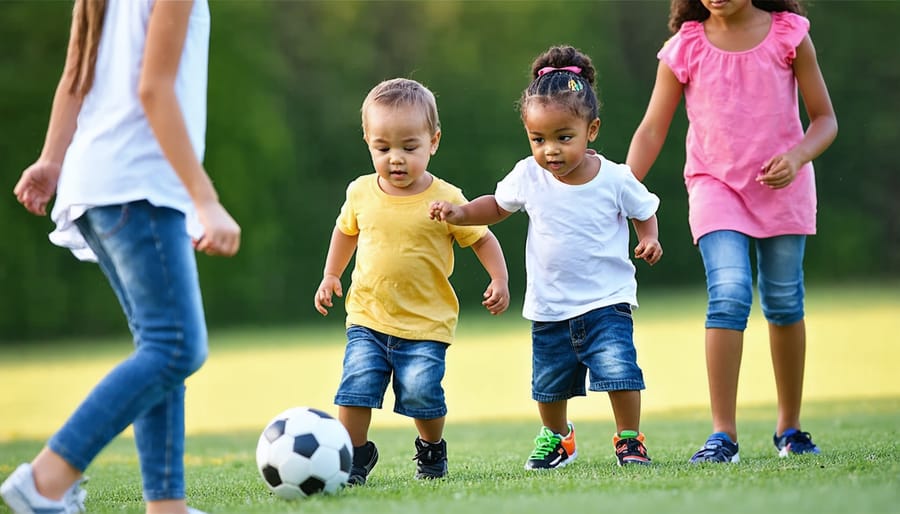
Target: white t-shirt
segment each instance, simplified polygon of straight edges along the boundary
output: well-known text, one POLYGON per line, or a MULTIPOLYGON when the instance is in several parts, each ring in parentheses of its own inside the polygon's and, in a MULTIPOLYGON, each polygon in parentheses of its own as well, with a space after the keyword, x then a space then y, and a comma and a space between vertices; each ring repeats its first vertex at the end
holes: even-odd
POLYGON ((496 187, 495 198, 500 207, 509 212, 524 210, 529 217, 526 245, 526 266, 527 278, 523 317, 533 321, 559 321, 568 319, 602 307, 624 302, 637 308, 635 270, 631 258, 629 218, 645 220, 654 215, 660 200, 634 177, 628 166, 612 162, 597 154, 601 162, 599 173, 592 181, 581 185, 564 184, 538 165, 532 156, 519 161, 513 169, 496 187))
MULTIPOLYGON (((202 232, 192 202, 183 184, 163 154, 147 120, 138 96, 138 89, 148 23, 155 0, 109 0, 98 50, 93 86, 85 98, 77 119, 77 128, 64 159, 51 219, 57 224, 49 239, 54 243, 69 248, 81 260, 97 260, 73 222, 91 207, 126 203, 144 199, 157 206, 173 208, 185 212, 190 235, 198 238, 202 232)), ((205 151, 207 72, 210 18, 207 0, 195 0, 176 79, 175 89, 193 148, 201 162, 205 151)))

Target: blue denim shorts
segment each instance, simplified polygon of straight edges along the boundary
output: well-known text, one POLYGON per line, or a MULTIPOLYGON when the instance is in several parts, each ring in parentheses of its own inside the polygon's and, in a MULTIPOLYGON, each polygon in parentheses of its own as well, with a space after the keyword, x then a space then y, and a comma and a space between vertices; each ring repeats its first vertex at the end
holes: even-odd
POLYGON ((532 398, 539 402, 548 403, 586 395, 586 372, 590 371, 590 391, 641 390, 645 388, 642 371, 636 361, 636 352, 633 342, 633 322, 631 309, 628 304, 622 303, 593 310, 569 320, 553 322, 532 322, 533 369, 532 386, 532 398))
POLYGON ((766 320, 773 324, 783 326, 798 322, 804 318, 804 300, 805 296, 803 266, 806 236, 800 235, 788 235, 769 238, 755 239, 738 232, 722 230, 710 233, 701 237, 698 242, 706 273, 708 300, 706 328, 720 328, 742 331, 746 329, 751 309, 753 291, 750 246, 751 239, 756 243, 757 279, 761 307, 766 320))
POLYGON ((431 419, 445 416, 447 412, 444 392, 441 383, 445 373, 445 360, 448 344, 443 342, 404 339, 382 333, 362 326, 353 325, 347 329, 347 344, 344 356, 342 378, 334 401, 337 406, 380 408, 388 385, 391 381, 395 398, 394 412, 417 419, 431 419))

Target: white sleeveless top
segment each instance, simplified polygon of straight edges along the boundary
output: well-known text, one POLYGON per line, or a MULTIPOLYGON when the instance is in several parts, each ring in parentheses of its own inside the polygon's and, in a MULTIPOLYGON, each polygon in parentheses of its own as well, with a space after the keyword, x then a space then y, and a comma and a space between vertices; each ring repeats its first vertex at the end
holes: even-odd
MULTIPOLYGON (((97 57, 93 86, 85 98, 77 120, 77 128, 64 159, 51 218, 57 227, 49 236, 53 243, 70 249, 81 260, 97 260, 73 222, 89 208, 145 200, 157 206, 173 208, 185 212, 189 234, 197 238, 203 233, 187 190, 163 154, 148 122, 138 96, 138 88, 149 18, 156 0, 109 0, 97 57)), ((195 0, 175 84, 175 88, 193 148, 201 162, 205 151, 207 72, 210 18, 207 0, 195 0)))

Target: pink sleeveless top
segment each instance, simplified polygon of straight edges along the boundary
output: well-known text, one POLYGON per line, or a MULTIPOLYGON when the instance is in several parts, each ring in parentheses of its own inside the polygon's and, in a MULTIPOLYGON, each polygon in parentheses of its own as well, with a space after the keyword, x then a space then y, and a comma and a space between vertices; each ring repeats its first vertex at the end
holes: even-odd
POLYGON ((799 114, 797 83, 791 67, 797 48, 809 30, 809 21, 804 17, 788 12, 773 13, 769 33, 759 45, 746 51, 730 52, 716 48, 707 40, 702 23, 692 21, 685 22, 678 33, 668 40, 658 54, 658 58, 667 65, 684 87, 685 102, 689 126, 686 139, 686 159, 684 174, 689 200, 689 222, 694 242, 707 233, 718 230, 734 230, 755 238, 762 238, 790 234, 814 234, 816 229, 816 201, 814 169, 811 162, 799 169, 795 181, 785 188, 774 190, 755 181, 766 160, 791 148, 802 139, 804 131, 799 114))

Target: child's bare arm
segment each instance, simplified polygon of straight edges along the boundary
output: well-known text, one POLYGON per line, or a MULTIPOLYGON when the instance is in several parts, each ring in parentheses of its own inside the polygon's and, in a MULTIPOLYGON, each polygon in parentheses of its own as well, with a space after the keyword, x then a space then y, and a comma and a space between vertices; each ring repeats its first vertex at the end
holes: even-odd
POLYGON ((633 219, 632 222, 638 239, 638 243, 634 250, 635 254, 635 258, 644 260, 652 265, 658 262, 662 256, 663 252, 661 245, 658 240, 658 234, 657 217, 654 215, 646 220, 641 220, 633 219))
POLYGON ((348 236, 335 227, 331 239, 322 280, 315 294, 314 303, 316 310, 324 316, 328 314, 327 308, 333 307, 332 295, 343 296, 342 286, 340 278, 349 263, 356 248, 358 236, 348 236))
POLYGON ((446 201, 434 201, 430 206, 430 218, 436 220, 456 225, 490 225, 506 219, 511 213, 499 207, 493 195, 483 195, 463 205, 456 205, 446 201))
POLYGON ((499 242, 492 232, 488 231, 482 238, 472 245, 473 250, 491 278, 491 281, 484 293, 483 305, 494 315, 502 314, 509 307, 510 295, 508 287, 508 273, 504 256, 499 242))

